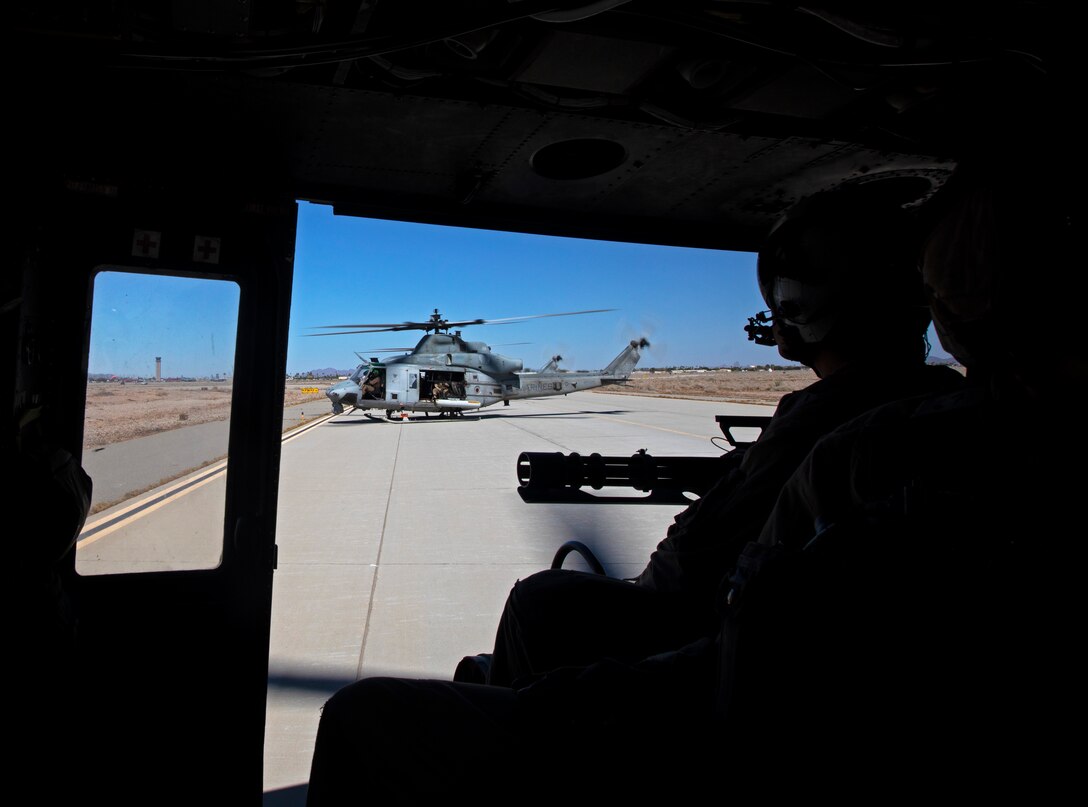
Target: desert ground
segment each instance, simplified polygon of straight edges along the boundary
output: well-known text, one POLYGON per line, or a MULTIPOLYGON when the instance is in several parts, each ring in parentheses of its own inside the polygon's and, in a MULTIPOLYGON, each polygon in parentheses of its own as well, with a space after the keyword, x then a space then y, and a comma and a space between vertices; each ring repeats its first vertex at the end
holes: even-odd
MULTIPOLYGON (((84 450, 95 448, 172 429, 226 419, 230 413, 232 390, 230 382, 151 382, 145 383, 96 382, 88 384, 84 434, 84 450)), ((324 399, 324 389, 333 382, 327 381, 288 383, 285 388, 285 406, 324 399)))
POLYGON ((799 367, 782 370, 768 370, 640 371, 633 373, 627 384, 599 388, 593 391, 603 394, 640 395, 644 396, 719 401, 750 404, 776 405, 784 394, 804 388, 818 379, 809 368, 799 367))
MULTIPOLYGON (((171 429, 223 419, 229 416, 232 389, 229 382, 162 382, 136 383, 96 382, 88 385, 84 448, 90 449, 171 429)), ((597 394, 639 395, 773 405, 786 393, 802 388, 816 380, 815 374, 805 368, 781 370, 719 370, 699 372, 640 371, 633 374, 628 384, 596 389, 597 394)), ((333 381, 328 378, 309 381, 291 381, 285 385, 285 406, 324 400, 324 391, 333 381)))

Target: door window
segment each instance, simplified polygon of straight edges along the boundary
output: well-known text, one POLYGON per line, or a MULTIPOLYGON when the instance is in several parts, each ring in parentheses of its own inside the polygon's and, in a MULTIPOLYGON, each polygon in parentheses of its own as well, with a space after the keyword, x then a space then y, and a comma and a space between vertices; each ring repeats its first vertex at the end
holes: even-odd
POLYGON ((111 269, 97 272, 94 282, 82 462, 93 482, 92 508, 77 544, 76 570, 85 575, 204 569, 218 567, 222 557, 226 495, 226 471, 239 300, 239 285, 227 280, 146 274, 111 269))

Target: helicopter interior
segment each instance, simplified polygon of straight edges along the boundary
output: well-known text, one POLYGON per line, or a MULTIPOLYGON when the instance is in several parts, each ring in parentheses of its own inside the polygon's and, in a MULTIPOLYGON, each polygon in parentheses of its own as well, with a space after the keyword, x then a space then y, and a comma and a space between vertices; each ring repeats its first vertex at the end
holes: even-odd
POLYGON ((420 386, 420 397, 430 399, 436 402, 441 399, 462 399, 466 398, 465 375, 464 371, 458 372, 433 370, 421 371, 420 386))
MULTIPOLYGON (((25 4, 9 10, 9 226, 17 251, 4 274, 5 393, 14 430, 33 412, 49 444, 78 457, 82 446, 93 279, 104 266, 165 276, 231 281, 239 288, 233 394, 247 414, 230 422, 228 481, 217 565, 183 572, 79 576, 69 546, 56 558, 19 560, 10 614, 20 621, 22 674, 37 700, 57 703, 26 720, 48 734, 24 750, 32 762, 78 748, 73 785, 81 802, 135 803, 171 784, 161 802, 255 804, 261 801, 271 593, 276 564, 277 486, 298 201, 329 205, 337 214, 528 233, 755 252, 783 210, 810 194, 848 183, 879 183, 906 205, 925 206, 965 155, 1014 123, 1031 127, 1040 104, 1059 112, 1072 102, 1064 78, 1073 13, 1052 2, 823 2, 806 6, 772 0, 475 0, 461 4, 414 0, 259 0, 157 3, 76 0, 25 4), (79 603, 79 631, 72 642, 52 633, 52 601, 34 586, 40 572, 79 603), (98 694, 75 710, 60 696, 73 674, 98 694)), ((17 534, 38 536, 56 489, 46 478, 18 515, 17 534)), ((464 374, 433 372, 419 395, 457 394, 464 374)), ((1007 154, 1015 162, 1034 159, 1027 149, 1007 154)))

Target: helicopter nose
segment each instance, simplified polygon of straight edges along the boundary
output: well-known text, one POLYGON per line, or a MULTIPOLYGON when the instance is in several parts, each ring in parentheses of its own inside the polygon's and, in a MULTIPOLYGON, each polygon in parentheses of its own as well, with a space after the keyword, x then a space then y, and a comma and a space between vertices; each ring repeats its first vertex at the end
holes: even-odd
POLYGON ((359 395, 359 389, 357 385, 351 384, 337 384, 327 390, 325 395, 335 404, 348 404, 352 405, 357 402, 359 395))

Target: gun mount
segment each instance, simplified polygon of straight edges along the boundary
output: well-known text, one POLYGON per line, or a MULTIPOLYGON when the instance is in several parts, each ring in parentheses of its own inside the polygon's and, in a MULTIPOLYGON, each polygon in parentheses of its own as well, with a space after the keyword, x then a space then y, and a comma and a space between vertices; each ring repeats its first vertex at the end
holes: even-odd
POLYGON ((735 448, 749 445, 756 440, 772 417, 765 415, 719 415, 715 419, 726 440, 735 448), (748 434, 751 439, 745 439, 740 435, 748 434), (750 430, 755 430, 754 436, 750 430))

